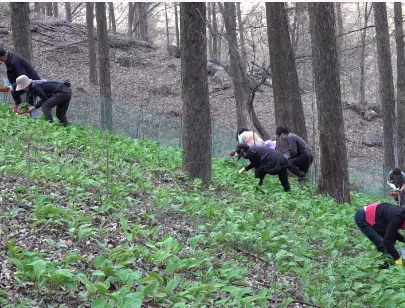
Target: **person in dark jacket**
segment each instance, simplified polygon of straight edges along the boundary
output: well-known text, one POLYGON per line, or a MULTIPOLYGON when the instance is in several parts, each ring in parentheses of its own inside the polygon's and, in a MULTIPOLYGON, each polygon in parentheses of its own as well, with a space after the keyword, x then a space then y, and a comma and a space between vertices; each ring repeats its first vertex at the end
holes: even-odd
MULTIPOLYGON (((12 85, 11 94, 16 105, 22 104, 21 96, 25 91, 16 91, 16 81, 19 76, 24 75, 33 80, 40 80, 40 77, 27 60, 20 55, 16 53, 5 50, 3 47, 0 47, 0 61, 5 63, 7 71, 7 77, 11 85, 12 85)), ((27 101, 33 101, 30 97, 30 93, 27 93, 27 101)))
POLYGON ((255 177, 260 179, 258 184, 259 186, 263 184, 263 180, 266 174, 274 175, 278 175, 281 184, 285 192, 290 192, 290 185, 288 179, 288 174, 287 170, 290 165, 287 159, 283 155, 283 154, 277 151, 267 147, 250 147, 246 144, 238 144, 236 151, 238 155, 238 160, 242 157, 249 160, 249 165, 241 169, 239 172, 240 173, 247 171, 255 167, 255 177))
POLYGON ((69 124, 66 115, 69 105, 72 93, 71 91, 69 82, 48 81, 42 80, 30 80, 27 76, 23 75, 17 78, 17 91, 21 90, 33 93, 33 100, 37 97, 39 97, 39 101, 28 108, 30 112, 36 108, 42 108, 42 110, 46 120, 51 122, 53 121, 52 112, 52 108, 56 107, 56 116, 63 125, 69 124))
POLYGON ((356 211, 354 218, 356 225, 360 230, 375 246, 380 253, 391 255, 394 260, 396 265, 402 265, 402 259, 395 247, 396 240, 401 242, 405 242, 404 237, 397 231, 400 229, 405 229, 405 208, 403 207, 387 203, 373 203, 361 208, 356 211))
POLYGON ((296 135, 291 133, 287 127, 283 126, 279 126, 276 130, 276 135, 281 139, 287 141, 288 146, 288 150, 285 156, 289 161, 291 165, 290 170, 299 177, 299 182, 302 183, 306 181, 306 175, 313 161, 313 157, 310 149, 307 143, 300 137, 296 135))

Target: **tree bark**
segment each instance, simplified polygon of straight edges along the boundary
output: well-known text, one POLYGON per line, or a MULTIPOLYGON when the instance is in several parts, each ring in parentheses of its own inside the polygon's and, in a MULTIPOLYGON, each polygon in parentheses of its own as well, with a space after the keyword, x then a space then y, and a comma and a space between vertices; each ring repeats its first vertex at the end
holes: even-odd
POLYGON ((317 103, 318 107, 318 120, 320 152, 320 162, 321 172, 318 184, 320 193, 331 195, 338 203, 350 202, 350 193, 347 157, 343 116, 341 101, 341 94, 339 77, 338 56, 336 43, 335 22, 333 3, 317 3, 308 3, 313 64, 317 103))
POLYGON ((180 47, 180 42, 179 27, 178 10, 178 3, 176 2, 174 2, 175 21, 176 40, 176 43, 177 47, 180 47))
POLYGON ((72 15, 71 6, 70 2, 65 2, 66 19, 68 22, 72 22, 72 15))
POLYGON ((134 21, 134 4, 133 2, 129 2, 128 17, 128 28, 127 35, 131 37, 133 32, 132 30, 134 21))
POLYGON ((32 48, 30 27, 29 10, 29 2, 10 2, 11 27, 14 50, 16 52, 23 56, 28 62, 32 62, 32 48))
POLYGON ((40 3, 40 8, 43 15, 47 14, 46 13, 46 10, 45 3, 40 3))
POLYGON ((106 13, 106 2, 96 2, 96 14, 97 26, 98 46, 99 68, 100 88, 101 110, 101 125, 102 129, 112 132, 113 131, 112 112, 112 97, 111 90, 110 67, 109 45, 108 38, 107 18, 106 13))
POLYGON ((299 135, 305 140, 307 140, 307 133, 305 124, 305 120, 301 98, 297 72, 295 63, 295 59, 291 43, 288 25, 287 14, 283 3, 271 3, 267 2, 266 5, 269 50, 271 66, 273 91, 275 112, 276 126, 282 125, 286 125, 295 133, 299 135))
POLYGON ((92 2, 86 2, 86 20, 88 36, 88 46, 89 68, 89 81, 94 84, 98 84, 97 71, 97 67, 96 46, 95 42, 94 23, 94 3, 92 2))
POLYGON ((360 64, 360 104, 365 104, 366 102, 365 81, 365 61, 366 41, 366 34, 368 22, 368 19, 371 13, 372 6, 370 4, 370 9, 368 9, 368 4, 369 3, 365 2, 364 21, 364 26, 361 35, 361 43, 360 64))
POLYGON ((397 121, 397 141, 398 161, 398 165, 401 169, 405 168, 405 61, 404 38, 402 16, 402 6, 401 2, 394 2, 395 28, 396 47, 397 55, 397 95, 396 99, 397 121))
POLYGON ((239 31, 240 43, 241 49, 240 47, 241 53, 241 60, 242 68, 243 72, 246 72, 247 68, 247 58, 245 46, 244 32, 242 20, 241 13, 240 2, 237 2, 236 5, 236 10, 237 14, 239 31))
POLYGON ((52 2, 47 2, 46 5, 46 15, 49 16, 53 16, 53 7, 52 2))
POLYGON ((139 7, 139 12, 140 22, 139 26, 140 34, 140 39, 144 41, 149 41, 148 32, 148 22, 147 9, 148 3, 143 2, 139 2, 141 3, 138 3, 139 7))
POLYGON ((218 28, 217 24, 216 7, 216 3, 214 2, 211 3, 212 17, 212 29, 213 43, 212 41, 213 47, 213 58, 214 60, 218 60, 218 28))
POLYGON ((236 10, 234 2, 224 2, 223 7, 223 15, 226 31, 226 35, 229 47, 230 59, 230 70, 233 82, 235 100, 236 102, 236 114, 237 130, 243 128, 247 128, 247 109, 245 105, 245 93, 241 68, 236 29, 236 10))
POLYGON ((108 4, 109 8, 109 22, 110 28, 113 33, 116 33, 116 23, 114 9, 114 4, 113 2, 109 2, 108 4))
POLYGON ((380 2, 373 2, 375 24, 377 48, 379 75, 379 89, 383 112, 383 125, 384 147, 384 163, 386 170, 393 168, 395 164, 394 146, 395 144, 395 103, 392 68, 391 59, 388 24, 386 7, 386 3, 380 2))
POLYGON ((166 44, 167 52, 169 53, 170 40, 169 33, 168 15, 167 12, 167 5, 168 4, 164 3, 165 11, 165 15, 166 31, 166 44))
POLYGON ((208 92, 207 67, 206 12, 205 2, 181 2, 180 7, 181 27, 180 25, 181 39, 181 74, 182 78, 183 122, 182 138, 183 142, 183 169, 192 179, 199 178, 207 185, 211 182, 211 159, 212 153, 211 126, 210 106, 208 92))
POLYGON ((53 15, 56 19, 57 18, 59 17, 58 6, 58 2, 54 2, 52 3, 53 7, 53 15))

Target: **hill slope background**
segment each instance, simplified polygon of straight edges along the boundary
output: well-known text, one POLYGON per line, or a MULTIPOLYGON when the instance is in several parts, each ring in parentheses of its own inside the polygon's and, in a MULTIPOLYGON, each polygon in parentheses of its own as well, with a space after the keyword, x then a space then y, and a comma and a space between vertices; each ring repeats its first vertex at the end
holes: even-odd
MULTIPOLYGON (((112 91, 114 102, 114 129, 118 132, 134 137, 155 140, 167 145, 181 146, 181 111, 182 107, 181 92, 180 59, 171 58, 161 46, 147 47, 141 42, 129 40, 124 36, 111 34, 112 43, 111 54, 111 71, 112 91), (132 64, 128 67, 121 65, 129 60, 132 64)), ((68 117, 74 122, 86 124, 90 126, 98 126, 99 118, 98 87, 88 82, 88 64, 86 27, 78 24, 71 24, 51 17, 32 15, 32 31, 34 64, 41 77, 47 79, 62 79, 69 78, 73 84, 73 97, 68 117)), ((351 180, 353 187, 374 193, 380 193, 385 181, 383 175, 382 121, 380 117, 368 122, 351 109, 345 109, 344 114, 351 180), (369 147, 364 145, 364 136, 371 133, 371 142, 376 145, 369 147)), ((235 111, 232 85, 227 89, 218 90, 214 77, 209 76, 211 110, 213 122, 214 156, 223 157, 235 146, 235 111)), ((274 133, 275 127, 271 88, 265 86, 256 95, 254 105, 260 119, 267 130, 274 133)), ((310 142, 317 150, 315 95, 307 92, 303 97, 304 109, 310 142)), ((0 12, 0 28, 10 30, 10 18, 6 8, 0 12)), ((7 34, 1 33, 0 38, 1 45, 12 48, 11 31, 7 34)), ((0 69, 0 75, 5 76, 5 70, 3 65, 0 69)))

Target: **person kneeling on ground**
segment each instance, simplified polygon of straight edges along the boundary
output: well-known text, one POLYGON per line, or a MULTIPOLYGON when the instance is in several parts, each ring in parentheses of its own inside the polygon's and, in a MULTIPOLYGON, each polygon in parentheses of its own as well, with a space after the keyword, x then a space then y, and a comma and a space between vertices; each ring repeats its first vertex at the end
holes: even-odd
POLYGON ((239 144, 245 144, 249 146, 265 146, 265 142, 263 140, 259 135, 252 131, 250 131, 246 128, 241 128, 237 133, 237 138, 236 138, 239 144))
POLYGON ((66 115, 69 105, 72 93, 70 88, 70 84, 68 81, 64 82, 39 80, 33 80, 24 75, 18 77, 16 81, 17 85, 17 91, 22 90, 28 92, 32 92, 33 95, 32 100, 32 106, 28 107, 30 112, 37 108, 42 108, 43 113, 47 121, 51 122, 53 121, 52 112, 52 108, 56 107, 56 115, 60 122, 65 126, 69 124, 66 115), (37 96, 40 100, 36 103, 34 103, 37 96))
POLYGON ((395 188, 399 189, 399 192, 400 200, 398 200, 398 196, 394 197, 394 198, 397 202, 400 201, 400 205, 405 205, 405 192, 404 194, 405 186, 405 174, 399 168, 395 168, 389 172, 387 176, 387 184, 391 186, 391 184, 395 186, 395 188))
POLYGON ((290 171, 297 175, 299 178, 299 183, 303 183, 307 180, 306 175, 313 161, 313 157, 310 149, 307 143, 300 137, 296 135, 291 133, 287 127, 283 126, 279 126, 276 130, 276 134, 279 138, 287 141, 288 147, 288 153, 284 154, 291 164, 290 171))
POLYGON ((250 147, 245 144, 239 144, 236 149, 236 153, 238 154, 238 160, 242 157, 249 160, 250 164, 239 171, 239 175, 243 172, 248 171, 253 168, 255 168, 255 177, 260 179, 258 184, 259 186, 263 184, 263 180, 266 174, 274 175, 278 175, 280 182, 283 187, 285 192, 290 192, 290 185, 288 179, 288 174, 287 170, 290 165, 287 159, 283 155, 283 154, 275 150, 265 147, 250 147))
POLYGON ((396 239, 401 242, 405 242, 404 237, 397 231, 400 229, 405 229, 405 208, 403 207, 387 203, 373 203, 361 208, 356 211, 354 218, 356 225, 360 230, 375 246, 380 253, 391 255, 394 260, 396 265, 402 265, 402 259, 395 247, 396 239))

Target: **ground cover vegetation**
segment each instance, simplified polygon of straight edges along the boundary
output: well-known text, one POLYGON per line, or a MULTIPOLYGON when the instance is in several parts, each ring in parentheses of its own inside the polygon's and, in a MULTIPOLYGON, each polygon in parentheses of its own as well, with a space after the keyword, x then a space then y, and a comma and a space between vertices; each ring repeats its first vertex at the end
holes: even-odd
POLYGON ((405 303, 404 286, 405 271, 397 267, 382 270, 378 268, 385 261, 356 229, 352 218, 356 209, 376 199, 352 192, 352 205, 338 205, 330 198, 317 195, 310 187, 301 190, 294 183, 291 195, 284 193, 276 178, 266 178, 265 184, 258 190, 252 173, 237 175, 238 163, 231 159, 214 159, 213 164, 213 184, 205 189, 199 181, 190 181, 181 171, 181 154, 179 149, 163 147, 156 143, 103 133, 80 126, 62 127, 56 124, 16 115, 3 103, 0 108, 0 236, 2 248, 0 252, 0 306, 5 307, 291 307, 303 307, 303 302, 323 307, 398 307, 405 303))

